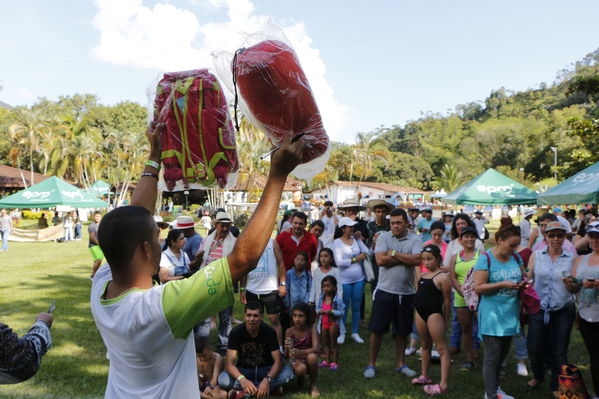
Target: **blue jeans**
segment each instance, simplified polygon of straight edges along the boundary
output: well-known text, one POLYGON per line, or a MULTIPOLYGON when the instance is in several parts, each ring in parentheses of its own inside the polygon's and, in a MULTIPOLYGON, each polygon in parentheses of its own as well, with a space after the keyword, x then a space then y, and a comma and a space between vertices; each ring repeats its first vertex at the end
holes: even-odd
POLYGON ((2 237, 2 251, 7 251, 8 249, 8 239, 10 231, 11 230, 0 230, 0 234, 2 237))
POLYGON ((528 359, 527 338, 525 334, 523 329, 521 329, 520 333, 514 336, 514 341, 516 356, 517 360, 524 360, 528 359))
MULTIPOLYGON (((461 327, 458 321, 456 308, 452 306, 451 332, 449 346, 453 348, 459 349, 461 345, 461 327)), ((472 328, 472 332, 473 346, 474 350, 478 350, 480 347, 480 339, 478 335, 478 324, 477 320, 473 315, 472 328)))
MULTIPOLYGON (((225 353, 228 342, 228 338, 232 328, 232 323, 231 318, 233 311, 233 307, 229 307, 218 313, 219 324, 218 329, 218 343, 216 347, 219 353, 225 353)), ((194 332, 195 336, 208 337, 210 333, 211 319, 207 318, 198 325, 194 327, 194 332)))
MULTIPOLYGON (((242 374, 257 387, 271 369, 271 366, 267 366, 263 367, 260 367, 248 369, 244 368, 238 368, 241 374, 242 374)), ((284 364, 281 370, 278 374, 272 381, 270 385, 270 391, 274 390, 293 379, 294 375, 292 367, 288 364, 284 364)), ((242 388, 238 380, 231 377, 226 371, 222 371, 219 375, 217 380, 220 387, 226 391, 235 390, 241 390, 242 388)))
POLYGON ((570 304, 559 310, 550 312, 550 319, 547 325, 544 324, 544 312, 542 311, 528 316, 529 320, 528 339, 528 351, 534 378, 540 381, 544 381, 545 362, 546 352, 549 351, 549 356, 551 368, 551 390, 555 392, 558 388, 558 375, 562 364, 567 363, 567 357, 569 341, 572 328, 576 313, 574 304, 570 304))
POLYGON ((361 303, 364 291, 365 279, 355 283, 347 284, 343 284, 343 299, 345 306, 343 321, 345 326, 347 326, 347 317, 348 311, 351 304, 352 317, 352 321, 351 325, 352 329, 352 333, 357 333, 359 324, 360 316, 360 311, 361 303))

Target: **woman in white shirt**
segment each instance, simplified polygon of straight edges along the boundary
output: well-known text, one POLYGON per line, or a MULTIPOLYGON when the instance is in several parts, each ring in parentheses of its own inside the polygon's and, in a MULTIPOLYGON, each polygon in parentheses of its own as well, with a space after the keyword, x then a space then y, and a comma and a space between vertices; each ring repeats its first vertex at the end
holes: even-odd
MULTIPOLYGON (((470 217, 467 214, 459 213, 454 217, 451 229, 451 235, 452 241, 448 245, 443 262, 444 268, 449 268, 452 257, 462 251, 463 249, 460 236, 461 231, 467 226, 477 229, 470 217)), ((485 249, 483 242, 477 238, 475 244, 475 250, 484 251, 485 249)))
MULTIPOLYGON (((343 290, 343 299, 345 306, 343 322, 347 326, 347 314, 350 307, 352 312, 352 339, 358 343, 364 343, 363 339, 358 335, 358 328, 360 317, 360 310, 362 298, 364 290, 365 278, 361 262, 365 259, 369 251, 365 244, 360 240, 354 238, 354 227, 357 223, 348 217, 344 217, 339 220, 338 227, 342 230, 342 235, 333 242, 332 247, 334 255, 334 259, 339 269, 343 290)), ((343 343, 345 339, 345 335, 340 335, 338 339, 338 343, 343 343)))
POLYGON ((178 280, 183 278, 190 273, 189 263, 190 261, 188 255, 182 250, 185 245, 185 236, 181 230, 174 229, 169 232, 165 241, 165 249, 163 250, 160 262, 160 266, 159 277, 162 284, 172 280, 178 280))

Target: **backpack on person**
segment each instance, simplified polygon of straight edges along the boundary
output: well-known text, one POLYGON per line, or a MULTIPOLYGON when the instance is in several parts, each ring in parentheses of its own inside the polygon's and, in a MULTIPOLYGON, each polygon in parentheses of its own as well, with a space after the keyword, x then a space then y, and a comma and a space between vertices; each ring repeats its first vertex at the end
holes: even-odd
MULTIPOLYGON (((463 297, 469 310, 472 311, 476 311, 478 307, 480 296, 475 292, 474 287, 474 266, 468 272, 464 281, 462 285, 462 289, 463 297)), ((487 260, 487 267, 490 271, 491 264, 491 260, 489 254, 485 251, 481 252, 486 256, 487 260)), ((512 255, 518 264, 518 265, 522 265, 522 259, 516 252, 512 255)))

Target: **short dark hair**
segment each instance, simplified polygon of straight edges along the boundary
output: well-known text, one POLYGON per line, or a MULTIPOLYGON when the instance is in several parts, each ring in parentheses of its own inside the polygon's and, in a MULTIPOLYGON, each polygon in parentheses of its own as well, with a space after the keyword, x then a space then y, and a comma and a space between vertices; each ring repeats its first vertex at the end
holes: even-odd
POLYGON ((296 212, 294 212, 292 216, 292 219, 297 217, 303 219, 306 224, 307 222, 307 216, 304 212, 298 211, 296 212))
POLYGON ((293 315, 293 311, 298 311, 303 312, 306 318, 306 324, 307 326, 311 326, 313 322, 312 317, 312 309, 307 303, 303 302, 298 302, 292 309, 292 313, 293 315))
POLYGON ((163 250, 166 250, 172 243, 176 241, 181 234, 184 234, 183 230, 177 229, 173 229, 168 232, 168 233, 164 243, 163 250))
POLYGON ((298 255, 303 256, 307 263, 309 261, 309 257, 307 252, 303 251, 300 251, 296 253, 296 258, 298 255))
POLYGON ((116 273, 125 271, 132 259, 136 249, 142 242, 151 242, 156 239, 155 235, 158 228, 151 213, 145 208, 140 206, 123 206, 115 209, 105 215, 100 223, 98 230, 98 238, 99 244, 113 273, 116 273))
POLYGON ((194 339, 195 343, 195 348, 196 354, 201 354, 206 348, 210 348, 208 337, 203 336, 195 335, 194 339))
POLYGON ((337 279, 332 275, 328 275, 324 277, 321 282, 321 286, 322 288, 322 283, 326 282, 330 282, 333 286, 333 287, 337 287, 337 279))
POLYGON ((434 230, 439 229, 445 232, 445 225, 443 222, 439 221, 436 221, 432 223, 430 229, 431 233, 434 230))
POLYGON ((95 215, 101 215, 103 214, 99 211, 95 211, 94 214, 95 215))
POLYGON ((245 305, 245 309, 244 312, 246 312, 249 310, 257 310, 261 313, 263 313, 263 306, 261 302, 257 301, 250 301, 245 305))
POLYGON ((320 220, 316 220, 312 222, 310 226, 310 229, 315 226, 318 226, 321 227, 324 231, 325 227, 324 223, 320 220))
POLYGON ((324 202, 324 206, 333 206, 333 202, 329 200, 324 202))
POLYGON ((408 216, 405 210, 401 208, 394 208, 390 213, 390 218, 393 217, 401 216, 403 218, 404 222, 408 223, 409 221, 408 216))

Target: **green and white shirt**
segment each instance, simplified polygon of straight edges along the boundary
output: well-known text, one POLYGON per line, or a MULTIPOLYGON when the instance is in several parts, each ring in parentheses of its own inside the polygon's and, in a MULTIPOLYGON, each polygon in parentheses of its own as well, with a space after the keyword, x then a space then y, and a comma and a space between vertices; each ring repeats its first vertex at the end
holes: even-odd
POLYGON ((193 327, 211 315, 234 304, 234 292, 227 258, 223 257, 203 268, 188 279, 172 281, 146 290, 132 289, 125 292, 118 297, 108 300, 102 298, 112 277, 111 270, 107 264, 100 268, 93 279, 90 302, 94 320, 108 350, 110 361, 108 381, 105 398, 199 398, 199 391, 193 334, 193 327))

